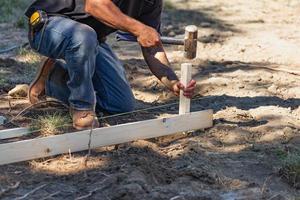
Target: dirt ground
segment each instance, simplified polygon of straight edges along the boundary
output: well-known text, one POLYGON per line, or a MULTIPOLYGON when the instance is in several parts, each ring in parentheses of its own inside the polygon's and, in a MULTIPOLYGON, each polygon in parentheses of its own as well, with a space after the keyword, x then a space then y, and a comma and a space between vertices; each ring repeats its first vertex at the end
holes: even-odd
MULTIPOLYGON (((300 17, 300 1, 296 0, 254 0, 250 1, 242 0, 223 1, 219 0, 173 0, 168 2, 163 17, 163 35, 182 37, 184 25, 191 24, 199 26, 198 58, 193 61, 193 78, 198 81, 197 97, 192 102, 192 110, 214 109, 214 128, 167 137, 135 142, 93 150, 86 167, 83 163, 86 152, 65 155, 17 164, 0 166, 0 199, 13 199, 27 195, 24 199, 109 199, 194 200, 204 199, 215 200, 253 200, 257 199, 276 200, 300 200, 300 173, 294 175, 288 174, 285 166, 288 155, 293 154, 299 155, 300 133, 300 17)), ((148 70, 142 58, 140 50, 136 44, 118 43, 110 38, 110 43, 124 63, 137 101, 137 108, 161 105, 177 101, 176 97, 170 95, 148 70)), ((26 50, 6 54, 0 56, 1 96, 0 113, 11 118, 28 105, 24 99, 11 100, 11 110, 4 94, 17 83, 29 83, 39 62, 39 57, 26 50)), ((26 41, 26 32, 6 24, 0 24, 1 47, 26 41)), ((178 106, 154 110, 108 121, 109 124, 124 123, 129 120, 134 121, 158 117, 177 113, 178 106)), ((47 105, 30 111, 26 116, 17 120, 14 124, 18 126, 25 126, 31 122, 28 118, 58 110, 67 114, 67 110, 56 105, 47 105)), ((166 48, 173 67, 180 76, 180 64, 187 61, 182 59, 182 48, 167 46, 166 48)))

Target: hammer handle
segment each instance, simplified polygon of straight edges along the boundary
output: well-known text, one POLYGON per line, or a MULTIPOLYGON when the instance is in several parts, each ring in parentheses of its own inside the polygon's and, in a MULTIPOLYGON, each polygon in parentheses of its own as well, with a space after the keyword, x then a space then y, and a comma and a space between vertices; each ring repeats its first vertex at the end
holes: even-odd
POLYGON ((184 41, 183 39, 179 39, 167 37, 162 36, 164 37, 161 37, 161 40, 163 44, 178 45, 184 45, 184 41))
MULTIPOLYGON (((184 45, 184 41, 183 39, 179 39, 173 38, 163 36, 161 37, 161 41, 163 44, 178 45, 184 45)), ((117 41, 122 41, 133 42, 137 42, 136 39, 137 38, 129 38, 121 37, 117 37, 117 41)))

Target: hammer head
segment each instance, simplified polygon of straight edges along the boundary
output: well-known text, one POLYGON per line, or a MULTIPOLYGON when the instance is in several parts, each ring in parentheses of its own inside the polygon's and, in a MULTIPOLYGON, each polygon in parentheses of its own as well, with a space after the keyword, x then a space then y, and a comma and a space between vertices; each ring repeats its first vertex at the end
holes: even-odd
POLYGON ((197 46, 198 30, 197 26, 193 25, 190 25, 185 28, 184 51, 184 57, 188 59, 192 59, 196 58, 197 54, 197 46))

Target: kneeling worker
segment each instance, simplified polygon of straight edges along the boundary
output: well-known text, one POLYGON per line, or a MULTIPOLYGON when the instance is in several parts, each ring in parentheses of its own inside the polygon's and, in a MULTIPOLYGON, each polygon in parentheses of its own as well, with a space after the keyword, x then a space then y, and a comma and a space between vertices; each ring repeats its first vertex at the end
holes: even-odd
MULTIPOLYGON (((196 84, 193 79, 186 88, 179 82, 178 78, 170 66, 161 42, 159 33, 162 8, 162 0, 42 0, 36 0, 27 8, 26 15, 29 19, 29 40, 32 48, 48 58, 41 67, 35 79, 31 85, 28 96, 31 103, 36 103, 46 95, 57 99, 69 104, 74 127, 79 130, 91 128, 96 115, 94 108, 111 113, 129 112, 133 110, 135 100, 121 63, 110 47, 105 41, 106 36, 118 30, 128 32, 135 36, 140 45, 145 59, 152 73, 171 91, 177 95, 183 90, 186 97, 192 98, 196 84)), ((98 122, 93 127, 99 127, 98 122)))

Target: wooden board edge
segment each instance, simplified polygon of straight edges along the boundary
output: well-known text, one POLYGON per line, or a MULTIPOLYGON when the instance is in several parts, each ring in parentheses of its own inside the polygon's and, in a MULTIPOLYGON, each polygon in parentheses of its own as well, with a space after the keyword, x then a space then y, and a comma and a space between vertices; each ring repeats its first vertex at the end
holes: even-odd
MULTIPOLYGON (((94 148, 128 142, 141 139, 146 139, 169 135, 175 133, 201 129, 208 128, 213 125, 213 110, 206 110, 204 111, 194 112, 182 115, 159 119, 155 119, 131 123, 118 125, 110 127, 100 128, 93 130, 91 147, 94 148)), ((12 163, 53 156, 65 153, 82 151, 88 149, 88 145, 90 130, 86 130, 77 132, 35 139, 21 141, 3 144, 0 144, 0 165, 8 164, 12 163)))
POLYGON ((10 129, 2 130, 0 132, 0 140, 2 140, 14 138, 25 136, 29 134, 30 130, 27 128, 14 128, 10 129))

